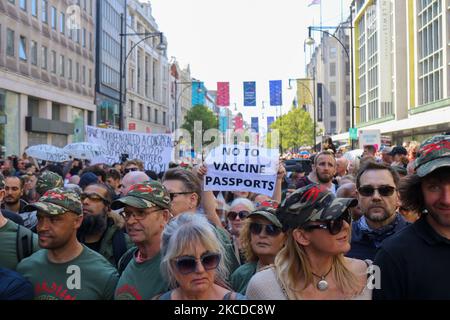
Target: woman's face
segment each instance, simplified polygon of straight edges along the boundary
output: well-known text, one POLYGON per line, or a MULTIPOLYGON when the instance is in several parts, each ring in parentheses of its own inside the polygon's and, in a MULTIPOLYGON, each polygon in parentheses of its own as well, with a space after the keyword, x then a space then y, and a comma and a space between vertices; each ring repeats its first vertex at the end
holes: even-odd
POLYGON ((202 244, 198 243, 184 251, 181 255, 172 260, 175 279, 179 285, 180 289, 191 295, 196 295, 203 294, 207 291, 212 289, 216 275, 216 269, 221 258, 217 258, 217 253, 208 251, 202 244), (194 266, 194 259, 195 261, 195 269, 194 266))
POLYGON ((260 258, 263 256, 266 257, 275 257, 277 253, 281 250, 284 245, 285 241, 285 236, 283 232, 281 232, 277 235, 268 235, 267 230, 267 225, 272 225, 276 231, 278 229, 268 220, 264 218, 260 217, 252 217, 251 223, 262 225, 265 225, 258 234, 250 229, 250 241, 253 252, 260 258))
POLYGON ((235 200, 237 198, 248 198, 249 194, 249 192, 233 191, 235 192, 233 192, 235 200))
POLYGON ((249 208, 242 204, 240 204, 232 207, 231 207, 229 212, 228 213, 228 219, 230 223, 229 223, 231 227, 231 233, 235 235, 239 235, 243 225, 243 220, 244 218, 239 215, 239 212, 246 212, 248 216, 250 212, 249 208))

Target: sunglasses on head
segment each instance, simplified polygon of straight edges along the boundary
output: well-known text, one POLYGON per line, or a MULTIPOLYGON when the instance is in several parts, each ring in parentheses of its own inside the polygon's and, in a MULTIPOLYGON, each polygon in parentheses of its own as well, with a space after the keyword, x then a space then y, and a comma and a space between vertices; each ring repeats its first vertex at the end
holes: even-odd
POLYGON ((90 193, 83 192, 80 196, 80 200, 83 201, 88 198, 89 199, 95 201, 102 201, 106 203, 110 203, 109 202, 107 199, 100 195, 96 193, 90 193))
POLYGON ((254 235, 258 235, 261 234, 262 230, 264 229, 266 235, 274 237, 279 235, 280 234, 282 230, 278 227, 272 224, 263 224, 251 222, 249 228, 250 232, 254 235))
POLYGON ((386 185, 375 188, 375 187, 368 185, 364 185, 366 186, 361 186, 358 190, 359 193, 363 196, 370 197, 368 196, 373 196, 375 192, 375 190, 377 190, 381 197, 382 196, 391 196, 395 193, 393 192, 397 189, 395 187, 386 185))
POLYGON ((133 171, 137 171, 140 169, 138 168, 126 168, 128 169, 124 169, 124 173, 126 174, 133 171))
POLYGON ((241 211, 237 212, 231 211, 228 214, 228 219, 231 220, 235 220, 238 215, 241 220, 242 220, 246 218, 251 213, 248 211, 241 211))
POLYGON ((303 227, 303 229, 309 231, 315 229, 327 229, 331 235, 335 235, 339 233, 342 229, 344 221, 345 221, 349 224, 351 224, 352 219, 350 215, 347 211, 335 220, 330 220, 326 221, 323 223, 315 225, 307 225, 303 227))
POLYGON ((185 275, 191 273, 195 272, 197 269, 197 261, 199 260, 205 270, 212 270, 217 268, 219 264, 222 256, 218 253, 204 253, 198 260, 193 256, 182 256, 174 259, 176 268, 180 273, 185 275))

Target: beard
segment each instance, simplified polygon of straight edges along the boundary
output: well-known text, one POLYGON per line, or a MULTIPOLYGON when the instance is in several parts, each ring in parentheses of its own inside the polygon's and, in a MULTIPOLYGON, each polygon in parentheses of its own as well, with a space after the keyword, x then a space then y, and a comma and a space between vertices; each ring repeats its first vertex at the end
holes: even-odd
POLYGON ((318 172, 316 173, 317 179, 320 181, 318 182, 324 183, 328 183, 332 181, 333 177, 331 174, 324 174, 326 175, 320 174, 318 172))
POLYGON ((366 219, 373 222, 382 222, 388 219, 392 216, 385 208, 383 208, 383 212, 380 216, 380 214, 371 213, 369 210, 365 215, 366 219))
POLYGON ((446 219, 438 214, 433 212, 434 211, 428 210, 427 209, 428 213, 435 222, 441 226, 446 228, 450 227, 450 223, 449 219, 446 219))
POLYGON ((79 229, 79 235, 88 236, 100 234, 104 232, 106 230, 107 226, 107 217, 105 212, 101 213, 103 214, 97 214, 85 215, 85 216, 79 229))

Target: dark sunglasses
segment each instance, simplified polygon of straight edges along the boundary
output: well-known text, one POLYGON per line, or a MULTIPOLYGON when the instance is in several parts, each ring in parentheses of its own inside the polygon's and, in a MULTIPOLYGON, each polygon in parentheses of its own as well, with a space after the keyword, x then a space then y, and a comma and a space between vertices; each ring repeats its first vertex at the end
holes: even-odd
POLYGON ((235 220, 238 215, 241 220, 242 220, 246 218, 251 213, 248 211, 242 211, 238 212, 230 211, 227 216, 229 220, 235 220))
POLYGON ((198 259, 194 258, 196 257, 190 256, 183 256, 174 259, 176 268, 180 273, 185 275, 191 273, 195 272, 197 268, 197 260, 201 260, 200 261, 202 265, 205 270, 212 270, 217 268, 219 264, 222 256, 218 253, 205 253, 198 259))
POLYGON ((345 221, 349 224, 351 224, 352 219, 349 213, 345 211, 345 213, 341 215, 341 216, 334 220, 329 220, 322 224, 312 225, 307 225, 303 227, 303 229, 309 231, 309 230, 318 229, 327 229, 331 235, 335 235, 339 233, 342 229, 344 221, 345 221))
POLYGON ((259 235, 262 231, 264 229, 266 235, 274 237, 279 235, 281 232, 281 228, 278 227, 272 224, 270 224, 250 223, 249 229, 252 235, 259 235))
POLYGON ((374 195, 375 190, 378 190, 379 194, 384 197, 388 196, 392 196, 394 192, 396 189, 395 187, 386 185, 387 186, 381 186, 377 188, 374 187, 369 185, 365 185, 367 186, 361 186, 358 190, 359 193, 363 196, 369 197, 374 195))
POLYGON ((126 174, 133 171, 137 171, 140 169, 136 168, 127 168, 129 169, 124 169, 124 173, 126 174))
POLYGON ((169 193, 170 197, 170 200, 173 201, 173 199, 174 199, 176 195, 181 195, 195 193, 191 191, 186 191, 188 192, 177 192, 169 193))
POLYGON ((88 198, 89 199, 95 201, 102 201, 106 203, 109 203, 110 201, 100 195, 96 193, 90 193, 82 192, 80 196, 81 201, 83 201, 88 198))

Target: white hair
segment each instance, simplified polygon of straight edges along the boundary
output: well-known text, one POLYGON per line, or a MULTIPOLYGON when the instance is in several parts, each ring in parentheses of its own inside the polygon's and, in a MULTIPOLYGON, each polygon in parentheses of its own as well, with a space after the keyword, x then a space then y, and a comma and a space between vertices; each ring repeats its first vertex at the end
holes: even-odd
POLYGON ((255 210, 255 206, 254 206, 253 202, 246 198, 238 198, 234 200, 233 200, 230 206, 230 210, 234 207, 240 205, 242 205, 248 208, 249 211, 251 212, 255 210))

